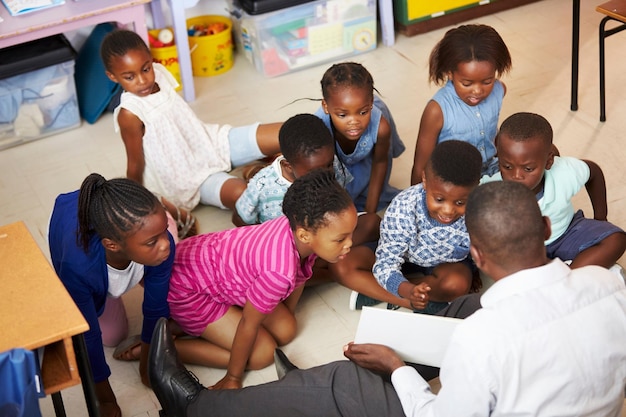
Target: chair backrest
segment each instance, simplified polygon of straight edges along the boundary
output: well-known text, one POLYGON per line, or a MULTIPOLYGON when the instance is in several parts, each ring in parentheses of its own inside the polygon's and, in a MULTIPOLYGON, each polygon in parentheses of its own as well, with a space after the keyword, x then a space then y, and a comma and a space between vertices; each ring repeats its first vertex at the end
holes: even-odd
POLYGON ((10 350, 0 353, 0 387, 0 416, 5 417, 42 417, 39 406, 38 397, 44 395, 40 377, 38 363, 32 351, 20 348, 10 350))

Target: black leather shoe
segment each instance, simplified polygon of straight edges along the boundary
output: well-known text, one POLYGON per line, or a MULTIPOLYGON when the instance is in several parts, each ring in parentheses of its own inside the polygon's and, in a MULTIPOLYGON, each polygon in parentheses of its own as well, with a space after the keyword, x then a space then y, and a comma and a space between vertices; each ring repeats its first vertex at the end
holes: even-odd
POLYGON ((168 320, 160 317, 155 327, 151 342, 148 360, 148 375, 153 390, 163 409, 163 414, 168 417, 184 417, 188 405, 204 388, 193 373, 187 370, 178 357, 172 337, 168 327, 168 320))
POLYGON ((276 370, 279 379, 281 379, 289 372, 294 370, 299 368, 292 363, 291 363, 283 351, 277 348, 275 349, 274 358, 276 370))

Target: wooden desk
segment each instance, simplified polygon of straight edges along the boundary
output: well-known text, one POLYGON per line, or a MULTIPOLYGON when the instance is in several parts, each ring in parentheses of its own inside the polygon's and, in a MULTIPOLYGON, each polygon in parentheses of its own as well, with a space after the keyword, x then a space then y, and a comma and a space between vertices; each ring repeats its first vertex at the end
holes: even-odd
POLYGON ((0 339, 0 352, 19 347, 32 350, 44 347, 43 363, 41 364, 44 389, 47 394, 57 394, 53 399, 55 409, 59 415, 60 390, 78 384, 82 381, 90 416, 99 415, 91 370, 82 334, 88 330, 89 326, 23 222, 19 222, 0 227, 0 290, 3 300, 0 304, 0 325, 2 332, 0 339))
POLYGON ((147 30, 145 20, 145 5, 151 0, 84 0, 80 1, 66 0, 65 4, 47 9, 33 12, 18 16, 12 16, 4 6, 0 3, 0 17, 5 20, 0 23, 0 48, 3 48, 41 38, 105 22, 116 22, 126 25, 132 23, 136 32, 148 43, 147 30))

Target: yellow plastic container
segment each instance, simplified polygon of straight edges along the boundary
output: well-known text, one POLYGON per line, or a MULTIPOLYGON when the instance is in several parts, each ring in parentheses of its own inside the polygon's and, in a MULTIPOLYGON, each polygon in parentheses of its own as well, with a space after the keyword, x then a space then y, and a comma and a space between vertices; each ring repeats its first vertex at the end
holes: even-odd
POLYGON ((205 15, 187 19, 187 28, 194 26, 205 26, 215 23, 222 23, 227 27, 222 31, 215 34, 200 36, 188 36, 191 55, 192 71, 194 76, 213 76, 221 74, 229 70, 233 65, 232 21, 227 17, 215 15, 205 15))
MULTIPOLYGON (((163 65, 174 77, 177 81, 179 85, 175 91, 180 91, 182 88, 180 69, 176 45, 175 44, 171 46, 161 47, 150 47, 150 51, 153 58, 153 62, 157 62, 163 65)), ((161 29, 149 30, 150 35, 157 38, 161 29)))

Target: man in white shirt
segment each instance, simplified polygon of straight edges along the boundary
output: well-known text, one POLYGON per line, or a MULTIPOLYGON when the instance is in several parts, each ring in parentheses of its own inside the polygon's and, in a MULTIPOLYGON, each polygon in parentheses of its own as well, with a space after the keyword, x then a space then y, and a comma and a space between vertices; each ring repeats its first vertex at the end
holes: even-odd
POLYGON ((150 374, 152 386, 167 415, 206 416, 447 416, 620 416, 626 383, 626 286, 621 278, 601 267, 590 266, 572 270, 558 259, 547 260, 544 243, 551 233, 548 217, 542 217, 533 194, 522 185, 512 182, 495 182, 478 187, 467 202, 466 221, 471 240, 471 254, 478 267, 496 282, 481 297, 482 308, 458 325, 441 367, 440 376, 442 386, 437 396, 433 394, 425 380, 386 346, 369 344, 348 344, 343 351, 349 361, 340 361, 307 370, 292 370, 277 382, 231 391, 206 391, 180 363, 164 319, 157 328, 151 347, 150 374), (391 384, 380 375, 391 375, 391 384))

